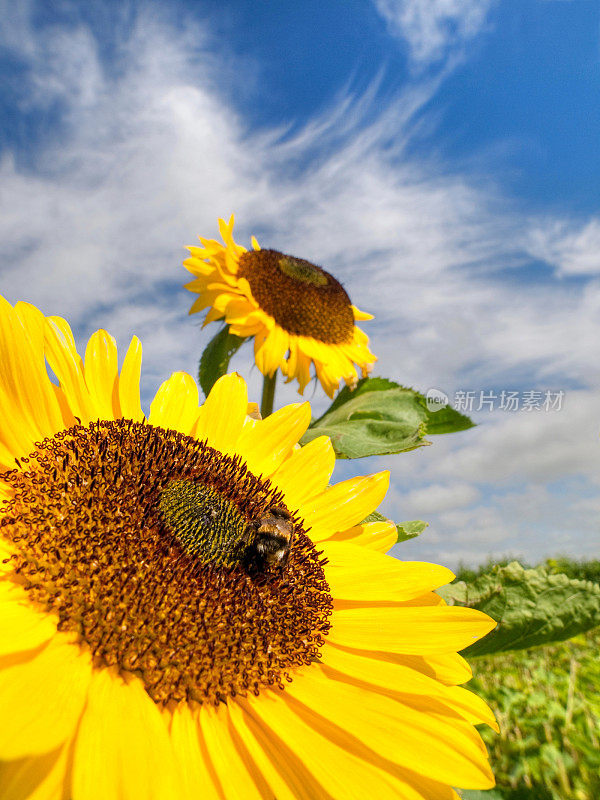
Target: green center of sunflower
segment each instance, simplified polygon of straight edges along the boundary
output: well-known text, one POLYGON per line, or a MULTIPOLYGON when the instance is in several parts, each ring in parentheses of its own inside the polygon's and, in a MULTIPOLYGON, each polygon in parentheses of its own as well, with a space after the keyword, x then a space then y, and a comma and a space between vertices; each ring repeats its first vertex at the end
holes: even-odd
POLYGON ((284 256, 278 260, 278 267, 282 273, 298 281, 316 286, 327 286, 328 280, 326 273, 320 268, 305 260, 296 258, 289 256, 284 256))
POLYGON ((174 533, 185 552, 205 562, 234 566, 243 560, 245 550, 251 545, 247 534, 248 522, 232 501, 223 496, 216 488, 202 484, 197 484, 182 480, 176 480, 169 483, 162 493, 159 502, 163 519, 168 528, 174 533))
POLYGON ((57 614, 59 630, 74 631, 90 650, 97 666, 110 665, 138 674, 155 703, 189 700, 214 703, 267 686, 283 686, 294 668, 316 659, 328 631, 332 602, 319 555, 298 521, 284 507, 281 495, 267 482, 250 473, 240 459, 224 455, 191 437, 145 424, 119 420, 74 427, 38 444, 36 452, 0 477, 12 487, 12 497, 0 512, 3 535, 15 545, 11 565, 35 607, 57 614))
POLYGON ((354 318, 349 297, 343 287, 331 274, 310 262, 272 250, 262 250, 244 252, 239 258, 239 276, 247 279, 254 298, 262 310, 274 318, 277 324, 290 334, 311 337, 328 344, 340 344, 352 341, 354 328, 354 318))

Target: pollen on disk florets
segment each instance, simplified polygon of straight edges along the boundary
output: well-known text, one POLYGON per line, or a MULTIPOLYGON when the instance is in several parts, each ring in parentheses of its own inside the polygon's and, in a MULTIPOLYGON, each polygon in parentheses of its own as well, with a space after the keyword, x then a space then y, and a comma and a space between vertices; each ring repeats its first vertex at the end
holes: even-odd
POLYGON ((308 261, 268 249, 243 252, 239 259, 239 277, 247 279, 255 300, 263 311, 272 316, 278 325, 290 334, 311 337, 328 344, 340 344, 352 341, 354 328, 354 319, 350 299, 341 284, 329 273, 308 261))
POLYGON ((59 629, 74 632, 90 650, 97 665, 111 665, 138 674, 155 702, 190 700, 213 703, 289 679, 291 670, 316 658, 328 629, 331 600, 320 557, 298 520, 294 520, 294 544, 284 568, 258 575, 246 568, 236 548, 246 527, 284 499, 268 482, 251 474, 239 457, 226 456, 197 440, 173 431, 124 420, 79 425, 36 444, 36 452, 0 477, 13 493, 0 509, 2 534, 14 544, 11 565, 35 607, 57 614, 59 629), (177 514, 177 501, 184 497, 189 518, 190 499, 199 498, 198 510, 233 546, 226 559, 220 559, 204 544, 194 551, 198 526, 191 544, 177 514))

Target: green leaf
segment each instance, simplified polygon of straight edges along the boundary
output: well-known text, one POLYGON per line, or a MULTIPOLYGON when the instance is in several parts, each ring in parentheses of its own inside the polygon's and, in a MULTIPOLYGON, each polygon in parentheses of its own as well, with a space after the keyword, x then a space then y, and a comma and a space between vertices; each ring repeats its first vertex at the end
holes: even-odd
POLYGON ((466 790, 462 789, 458 791, 459 796, 464 800, 503 800, 503 795, 498 791, 494 789, 488 790, 466 790))
POLYGON ((498 622, 497 627, 485 637, 464 650, 463 655, 476 656, 512 650, 517 650, 562 641, 600 625, 600 585, 587 581, 572 579, 563 574, 551 574, 544 566, 526 570, 517 562, 512 562, 506 566, 493 568, 491 572, 483 574, 470 584, 459 582, 442 588, 437 592, 449 602, 476 608, 486 613, 498 622))
POLYGON ((227 373, 230 359, 247 339, 229 333, 229 326, 225 325, 211 340, 203 352, 199 363, 199 382, 206 397, 208 395, 214 384, 219 378, 227 373))
POLYGON ((468 417, 462 414, 448 404, 438 410, 434 411, 428 409, 427 414, 428 414, 426 423, 427 427, 427 433, 430 435, 437 435, 462 431, 474 427, 475 423, 468 417))
MULTIPOLYGON (((397 543, 403 542, 416 537, 422 533, 429 525, 429 523, 417 520, 396 524, 398 535, 397 543)), ((376 511, 368 515, 360 524, 381 521, 391 521, 380 513, 376 511)))
POLYGON ((353 390, 346 386, 341 389, 328 409, 323 416, 326 416, 350 400, 368 392, 385 390, 395 388, 402 388, 398 383, 382 377, 373 377, 359 380, 356 387, 353 390))
POLYGON ((417 537, 429 526, 429 523, 418 520, 413 520, 397 524, 398 536, 398 543, 417 537))
POLYGON ((303 445, 323 434, 330 437, 336 454, 339 458, 355 458, 404 452, 430 443, 425 440, 425 422, 427 413, 423 397, 412 390, 401 387, 381 378, 361 380, 355 390, 342 389, 329 409, 321 418, 313 422, 301 441, 303 445))
POLYGON ((343 387, 323 416, 313 422, 301 442, 305 444, 320 435, 329 435, 338 458, 355 458, 373 455, 382 455, 403 452, 431 443, 424 439, 426 433, 438 434, 465 430, 475 425, 471 420, 448 405, 434 412, 428 408, 426 398, 414 389, 403 386, 386 378, 376 377, 361 379, 354 389, 343 387))

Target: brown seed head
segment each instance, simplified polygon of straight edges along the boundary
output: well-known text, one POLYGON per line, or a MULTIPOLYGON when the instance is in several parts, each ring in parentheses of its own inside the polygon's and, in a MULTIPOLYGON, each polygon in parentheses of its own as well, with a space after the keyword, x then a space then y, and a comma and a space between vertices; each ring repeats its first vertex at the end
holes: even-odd
POLYGON ((212 703, 289 680, 294 669, 317 658, 328 629, 332 602, 323 571, 323 561, 298 521, 294 520, 294 542, 284 569, 260 574, 247 569, 239 557, 240 534, 275 506, 284 507, 282 495, 268 482, 251 474, 239 457, 231 457, 180 433, 121 419, 77 426, 36 444, 36 452, 0 477, 13 496, 0 507, 0 534, 14 544, 11 560, 15 580, 22 583, 34 607, 57 614, 59 630, 75 632, 98 666, 114 665, 139 676, 155 703, 188 700, 212 703), (176 509, 182 488, 186 495, 183 516, 176 509), (198 511, 195 526, 188 524, 195 503, 198 511))
POLYGON ((248 280, 254 298, 262 310, 274 318, 278 325, 288 333, 310 337, 328 344, 340 344, 352 341, 354 324, 354 318, 349 297, 340 283, 330 274, 321 268, 305 260, 286 255, 274 250, 262 250, 244 252, 239 261, 239 276, 248 280))

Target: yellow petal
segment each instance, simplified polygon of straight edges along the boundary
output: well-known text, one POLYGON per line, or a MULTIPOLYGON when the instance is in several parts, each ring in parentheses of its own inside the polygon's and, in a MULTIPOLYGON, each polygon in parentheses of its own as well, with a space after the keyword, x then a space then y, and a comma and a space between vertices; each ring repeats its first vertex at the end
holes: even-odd
POLYGON ((240 741, 235 742, 232 735, 233 731, 226 707, 221 707, 217 710, 206 704, 200 710, 198 715, 201 731, 212 766, 222 789, 223 796, 229 800, 259 800, 265 796, 265 782, 257 768, 240 741))
POLYGON ((310 368, 311 360, 301 349, 298 336, 289 335, 290 353, 288 359, 282 366, 282 371, 288 378, 287 383, 297 377, 299 384, 299 393, 302 395, 306 386, 310 381, 310 368))
POLYGON ((255 357, 256 363, 260 371, 265 375, 272 376, 280 366, 285 354, 289 347, 289 336, 279 325, 275 325, 271 330, 266 337, 255 350, 255 357))
MULTIPOLYGON (((31 449, 29 441, 26 436, 22 445, 15 436, 15 432, 8 429, 8 426, 4 426, 5 430, 2 429, 2 425, 0 425, 0 471, 2 471, 14 468, 15 464, 14 460, 16 455, 22 455, 31 449)), ((2 409, 6 398, 0 390, 0 419, 7 419, 7 417, 2 415, 2 409)), ((0 565, 0 572, 2 567, 0 565)))
POLYGON ((412 704, 411 695, 435 698, 445 706, 461 715, 470 724, 486 723, 497 731, 498 727, 493 713, 489 707, 478 695, 456 686, 447 686, 419 669, 397 662, 393 662, 378 658, 368 658, 327 643, 321 652, 320 664, 324 667, 324 674, 361 686, 367 690, 371 687, 375 686, 402 702, 412 704))
POLYGON ((332 365, 315 360, 314 363, 317 377, 327 395, 332 399, 339 386, 341 374, 340 376, 332 366, 332 365))
POLYGON ((0 797, 4 800, 70 800, 71 792, 67 774, 68 764, 69 745, 65 745, 59 749, 43 755, 24 758, 0 763, 0 797))
POLYGON ((384 695, 334 680, 326 675, 321 667, 315 666, 296 674, 283 694, 302 704, 313 726, 335 734, 337 728, 340 738, 345 731, 349 748, 354 744, 349 737, 355 739, 357 752, 366 745, 370 750, 397 765, 446 784, 468 788, 489 788, 494 785, 494 779, 481 747, 481 740, 474 728, 456 716, 446 714, 438 702, 433 698, 420 699, 422 710, 400 703, 384 695))
POLYGON ((351 544, 324 541, 319 544, 329 562, 325 567, 325 574, 331 590, 332 596, 336 599, 398 602, 411 599, 448 583, 454 578, 453 572, 444 567, 433 564, 418 562, 404 562, 389 556, 351 544))
POLYGON ((120 409, 118 399, 118 358, 116 342, 114 338, 104 330, 99 330, 89 338, 85 356, 85 382, 95 402, 98 416, 103 419, 115 419, 120 417, 120 409))
POLYGON ((191 256, 183 261, 183 265, 193 274, 204 281, 204 286, 206 282, 205 278, 214 272, 214 266, 205 262, 203 258, 207 257, 206 249, 193 246, 186 247, 190 252, 191 256))
POLYGON ((300 508, 304 502, 314 496, 323 492, 327 487, 335 465, 335 454, 329 437, 321 436, 295 451, 290 456, 279 468, 273 476, 274 482, 285 494, 288 507, 295 509, 300 508))
POLYGON ((227 706, 231 722, 235 731, 271 789, 271 796, 280 800, 314 800, 314 794, 309 793, 303 773, 289 759, 281 758, 282 752, 272 737, 265 736, 255 719, 236 702, 229 702, 227 706))
POLYGON ((78 417, 84 425, 98 418, 95 404, 91 397, 85 381, 83 362, 76 349, 74 339, 69 325, 64 319, 57 317, 50 317, 46 319, 45 337, 46 357, 51 368, 59 380, 61 388, 74 415, 78 417))
POLYGON ((57 637, 31 659, 3 666, 0 659, 0 706, 2 710, 3 724, 0 728, 0 759, 10 760, 51 751, 73 736, 83 708, 90 679, 91 668, 89 658, 80 648, 57 637))
POLYGON ((220 800, 220 796, 217 790, 217 782, 216 775, 209 760, 205 744, 200 735, 196 718, 197 715, 192 713, 187 703, 183 702, 176 707, 173 713, 170 733, 174 751, 182 781, 183 797, 193 800, 201 787, 202 800, 220 800))
POLYGON ((352 304, 351 307, 353 314, 355 320, 370 320, 374 318, 373 315, 362 311, 352 304))
POLYGON ((195 437, 202 440, 207 439, 209 445, 223 453, 234 453, 237 442, 241 434, 248 406, 247 389, 245 382, 236 372, 219 378, 215 383, 202 407, 194 433, 195 437))
POLYGON ((248 314, 249 314, 253 311, 255 307, 249 300, 244 297, 230 297, 230 298, 225 309, 226 313, 226 319, 228 323, 237 322, 243 324, 248 314))
POLYGON ((258 422, 252 427, 245 427, 238 442, 237 449, 247 463, 250 470, 256 475, 263 474, 268 477, 277 469, 307 429, 310 422, 310 407, 308 403, 288 405, 276 411, 267 418, 258 422))
POLYGON ((10 581, 0 581, 0 656, 12 653, 36 649, 51 639, 56 633, 56 621, 49 614, 45 614, 35 610, 28 604, 28 598, 24 590, 10 581))
POLYGON ((321 651, 321 662, 327 675, 329 670, 335 670, 338 674, 338 680, 342 679, 360 684, 371 684, 382 689, 441 698, 446 697, 447 687, 432 677, 419 670, 400 663, 391 662, 378 658, 369 657, 337 647, 332 643, 327 642, 321 651))
POLYGON ((257 421, 262 419, 258 403, 252 402, 248 402, 246 413, 246 415, 252 419, 257 421))
MULTIPOLYGON (((387 800, 450 800, 451 796, 449 788, 399 769, 368 751, 366 747, 348 741, 343 732, 313 725, 314 718, 305 707, 291 699, 286 691, 282 693, 264 693, 258 698, 250 697, 239 700, 240 704, 255 721, 255 729, 262 732, 261 742, 270 742, 272 750, 272 757, 281 774, 284 770, 284 764, 289 764, 302 782, 304 792, 298 797, 320 798, 324 797, 336 800, 364 800, 368 798, 387 800), (373 759, 369 761, 363 755, 373 759)), ((330 705, 327 701, 320 706, 328 712, 330 705)))
MULTIPOLYGON (((204 327, 214 321, 221 319, 224 315, 224 313, 215 308, 211 308, 205 318, 203 322, 202 327, 204 327)), ((195 304, 194 304, 190 310, 189 314, 191 314, 195 304)))
POLYGON ((212 303, 213 307, 224 314, 225 314, 232 301, 234 303, 241 299, 232 294, 228 287, 224 287, 217 284, 213 284, 208 288, 219 289, 219 293, 214 298, 212 303))
POLYGON ((398 533, 395 524, 390 520, 367 523, 349 528, 344 531, 339 531, 334 533, 322 541, 345 542, 362 547, 367 547, 382 553, 387 553, 393 545, 397 543, 398 533))
POLYGON ((458 686, 446 687, 446 694, 443 703, 459 713, 471 724, 478 724, 483 723, 487 724, 499 734, 499 727, 495 717, 492 711, 482 698, 470 691, 458 686))
MULTIPOLYGON (((47 374, 42 350, 35 349, 34 344, 39 342, 39 337, 35 335, 35 324, 30 324, 33 330, 31 339, 19 315, 5 299, 0 296, 0 438, 6 449, 12 453, 13 457, 27 454, 33 450, 33 443, 56 432, 60 417, 60 411, 47 374)), ((21 308, 22 317, 27 317, 25 309, 21 308)))
POLYGON ((332 628, 328 635, 331 641, 344 646, 417 655, 460 651, 493 629, 496 624, 492 619, 478 610, 454 606, 436 606, 416 607, 406 606, 390 607, 372 606, 365 608, 356 608, 334 611, 331 618, 332 628))
POLYGON ((52 384, 53 389, 61 412, 63 422, 62 429, 68 429, 76 424, 75 416, 70 406, 66 395, 64 391, 61 387, 52 384))
POLYGON ((260 323, 247 320, 242 323, 230 322, 230 333, 239 336, 240 338, 244 338, 257 335, 262 329, 261 323, 260 323))
POLYGON ((203 310, 212 304, 212 292, 210 297, 207 292, 199 296, 193 303, 188 313, 190 315, 197 313, 203 310))
MULTIPOLYGON (((208 283, 212 282, 212 276, 209 275, 212 273, 212 268, 205 264, 206 270, 202 276, 203 277, 198 277, 184 285, 184 288, 192 292, 197 293, 203 292, 207 288, 208 283)), ((195 261, 192 269, 196 270, 195 261)), ((186 262, 184 261, 184 266, 187 266, 186 262)))
POLYGON ((384 471, 370 476, 354 478, 336 484, 303 505, 303 513, 306 526, 310 526, 310 538, 314 541, 319 542, 330 537, 333 532, 342 531, 361 521, 377 508, 385 496, 389 485, 389 471, 384 471))
POLYGON ((137 422, 141 422, 144 416, 141 408, 140 397, 140 383, 142 352, 142 346, 138 336, 133 336, 123 362, 118 387, 121 412, 126 419, 131 419, 137 422))
POLYGON ((336 643, 335 647, 351 654, 367 657, 371 659, 382 660, 409 667, 437 680, 446 685, 453 685, 465 683, 472 678, 472 672, 466 660, 457 653, 444 653, 428 654, 427 656, 379 651, 366 648, 358 648, 343 647, 336 643))
POLYGON ((181 795, 174 753, 166 726, 157 707, 146 693, 140 680, 132 677, 126 682, 114 670, 104 669, 94 670, 89 692, 88 702, 82 718, 75 746, 73 768, 73 800, 107 800, 112 797, 121 800, 177 800, 181 795))
POLYGON ((463 684, 472 678, 472 671, 467 661, 457 653, 438 653, 425 656, 407 655, 398 655, 397 659, 401 662, 432 675, 441 682, 448 685, 463 684))
POLYGON ((222 218, 218 218, 218 225, 221 236, 226 245, 230 244, 232 240, 232 236, 233 228, 235 223, 235 219, 234 214, 231 214, 228 223, 222 218))
POLYGON ((199 397, 197 385, 191 376, 183 372, 176 372, 160 386, 151 404, 149 422, 155 426, 176 430, 186 435, 190 434, 196 422, 199 411, 198 403, 199 397))
POLYGON ((37 426, 42 433, 49 436, 62 429, 62 415, 51 383, 48 379, 44 354, 44 341, 45 319, 43 314, 33 305, 19 301, 15 307, 16 315, 22 324, 31 345, 33 360, 27 368, 36 376, 38 393, 35 397, 36 419, 37 426))

